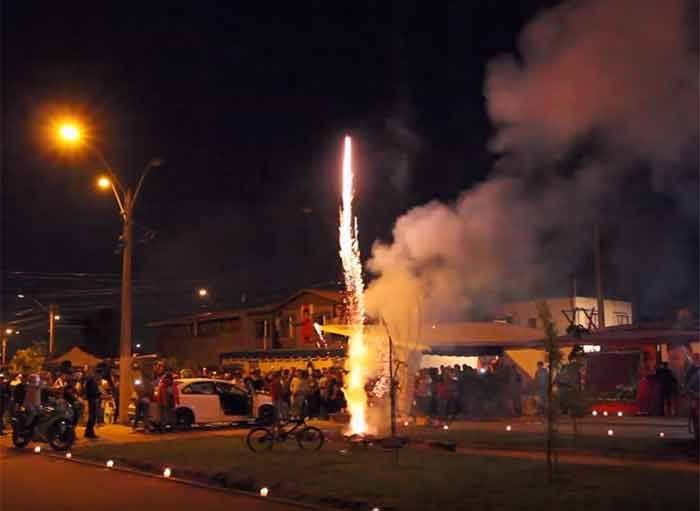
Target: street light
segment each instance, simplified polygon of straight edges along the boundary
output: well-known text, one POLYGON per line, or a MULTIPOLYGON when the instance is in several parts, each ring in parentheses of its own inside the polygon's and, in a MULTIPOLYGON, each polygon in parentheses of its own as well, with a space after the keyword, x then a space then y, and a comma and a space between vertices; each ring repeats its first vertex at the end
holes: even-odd
POLYGON ((198 291, 198 295, 201 297, 206 297, 208 294, 208 290, 205 288, 200 288, 198 291))
POLYGON ((59 128, 59 139, 63 144, 74 145, 80 143, 92 151, 99 161, 107 175, 99 178, 97 184, 102 189, 111 188, 113 192, 123 224, 121 240, 123 244, 122 257, 121 312, 120 345, 119 412, 120 421, 124 424, 128 424, 128 407, 130 402, 132 385, 131 370, 132 346, 132 287, 133 211, 145 178, 153 168, 162 166, 163 161, 157 158, 151 159, 144 168, 134 190, 122 185, 98 147, 86 140, 82 136, 80 127, 75 123, 63 123, 59 128))
POLYGON ((81 133, 81 128, 76 124, 71 122, 67 122, 61 124, 58 129, 58 134, 60 138, 63 142, 71 144, 75 144, 79 142, 82 138, 81 133))

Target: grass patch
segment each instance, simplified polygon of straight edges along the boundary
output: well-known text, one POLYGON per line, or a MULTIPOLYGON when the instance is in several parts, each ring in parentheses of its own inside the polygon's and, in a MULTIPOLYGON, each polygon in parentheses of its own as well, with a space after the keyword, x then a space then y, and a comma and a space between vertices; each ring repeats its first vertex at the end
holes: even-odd
POLYGON ((292 445, 276 446, 271 453, 253 453, 247 450, 241 437, 208 437, 116 445, 97 445, 75 450, 76 455, 103 461, 109 459, 159 471, 165 466, 173 467, 175 475, 207 477, 224 485, 254 490, 266 485, 274 495, 337 507, 368 509, 377 506, 384 510, 397 509, 409 511, 493 509, 560 509, 589 511, 593 503, 598 511, 629 509, 698 509, 697 474, 596 466, 562 465, 559 479, 551 486, 547 486, 543 463, 526 460, 466 456, 431 450, 402 449, 399 466, 394 466, 392 453, 374 449, 353 448, 344 455, 338 452, 348 446, 331 441, 319 452, 305 452, 292 445))
MULTIPOLYGON (((576 437, 569 433, 560 433, 557 437, 557 446, 564 452, 588 453, 614 457, 625 457, 654 460, 667 459, 680 459, 689 460, 696 451, 692 440, 651 437, 647 438, 639 438, 615 436, 611 438, 606 436, 580 434, 576 437)), ((545 447, 545 437, 544 433, 510 431, 501 431, 470 429, 451 429, 447 431, 438 428, 409 426, 402 428, 401 433, 417 440, 453 442, 462 447, 497 449, 530 450, 543 451, 545 447)))

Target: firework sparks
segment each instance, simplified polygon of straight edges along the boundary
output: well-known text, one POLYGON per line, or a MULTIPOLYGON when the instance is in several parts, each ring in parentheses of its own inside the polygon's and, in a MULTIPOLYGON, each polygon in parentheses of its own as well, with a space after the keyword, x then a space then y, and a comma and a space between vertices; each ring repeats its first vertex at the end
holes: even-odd
POLYGON ((357 221, 352 212, 353 191, 352 146, 351 138, 347 135, 345 139, 343 160, 342 201, 339 230, 340 256, 343 265, 345 284, 347 293, 348 321, 353 328, 349 338, 346 368, 349 372, 345 392, 351 417, 350 434, 366 433, 367 429, 366 416, 366 396, 364 387, 366 379, 367 353, 363 332, 365 318, 364 287, 360 257, 357 221))

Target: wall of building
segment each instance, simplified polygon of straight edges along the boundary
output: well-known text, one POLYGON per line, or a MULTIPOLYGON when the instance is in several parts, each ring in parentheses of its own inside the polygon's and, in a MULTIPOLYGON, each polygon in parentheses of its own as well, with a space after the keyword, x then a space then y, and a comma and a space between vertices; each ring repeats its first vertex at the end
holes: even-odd
POLYGON ((315 347, 316 336, 315 331, 311 343, 305 343, 302 337, 302 309, 307 306, 312 312, 312 322, 324 323, 331 320, 337 311, 339 301, 310 292, 300 294, 277 308, 270 307, 238 312, 228 317, 220 317, 213 319, 194 319, 187 324, 159 326, 158 341, 158 352, 167 357, 173 357, 182 362, 189 360, 204 365, 218 365, 220 353, 251 350, 311 348, 315 347), (273 346, 273 330, 278 314, 282 328, 278 346, 273 346))
MULTIPOLYGON (((499 308, 497 315, 502 318, 510 317, 514 325, 542 328, 542 323, 539 318, 538 307, 538 301, 517 302, 505 304, 499 308)), ((617 300, 605 299, 604 303, 606 327, 633 323, 633 318, 632 306, 630 302, 617 300)), ((571 298, 552 298, 546 300, 551 312, 553 321, 560 335, 565 334, 570 323, 562 311, 571 311, 572 307, 571 298)), ((579 309, 586 309, 589 313, 594 312, 592 316, 592 324, 597 327, 597 300, 594 298, 577 296, 575 302, 575 307, 579 309)), ((589 320, 584 312, 580 310, 576 312, 576 323, 588 328, 589 320)))

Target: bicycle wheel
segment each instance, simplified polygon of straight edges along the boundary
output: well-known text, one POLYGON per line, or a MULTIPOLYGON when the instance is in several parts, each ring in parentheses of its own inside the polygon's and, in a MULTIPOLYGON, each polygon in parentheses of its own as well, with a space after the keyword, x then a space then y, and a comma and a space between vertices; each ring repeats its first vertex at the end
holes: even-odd
POLYGON ((265 450, 271 450, 274 443, 274 438, 272 432, 266 428, 258 427, 251 430, 246 437, 246 443, 249 449, 254 452, 257 452, 265 450))
POLYGON ((323 433, 320 429, 312 426, 307 426, 298 433, 296 435, 297 442, 300 448, 306 450, 317 450, 321 448, 325 440, 323 433))

